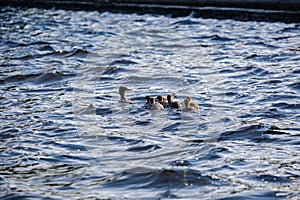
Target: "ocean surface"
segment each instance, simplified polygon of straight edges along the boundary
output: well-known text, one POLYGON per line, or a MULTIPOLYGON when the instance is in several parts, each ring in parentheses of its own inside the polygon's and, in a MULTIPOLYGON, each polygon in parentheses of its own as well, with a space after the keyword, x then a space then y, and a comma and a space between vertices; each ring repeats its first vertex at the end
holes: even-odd
POLYGON ((178 18, 160 15, 144 15, 38 9, 30 9, 5 7, 0 10, 0 199, 216 199, 220 200, 239 199, 300 199, 300 23, 289 24, 264 22, 206 19, 190 16, 178 18), (187 95, 201 107, 198 113, 184 113, 179 110, 150 111, 142 108, 146 95, 154 96, 172 94, 175 100, 182 102, 187 95), (118 86, 125 86, 131 89, 126 95, 134 104, 119 103, 118 86))

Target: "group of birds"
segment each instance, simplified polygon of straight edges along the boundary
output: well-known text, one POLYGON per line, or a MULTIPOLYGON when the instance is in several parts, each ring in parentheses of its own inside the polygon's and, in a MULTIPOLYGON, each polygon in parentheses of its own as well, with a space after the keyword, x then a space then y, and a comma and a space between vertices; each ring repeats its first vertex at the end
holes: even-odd
MULTIPOLYGON (((170 93, 168 96, 167 94, 167 102, 166 99, 162 96, 157 96, 156 99, 149 96, 145 96, 146 101, 145 106, 144 104, 143 108, 151 110, 164 110, 165 108, 176 109, 181 109, 181 111, 186 112, 198 112, 199 110, 199 105, 192 101, 193 100, 189 96, 184 99, 184 105, 182 106, 180 102, 176 101, 173 101, 173 97, 170 93)), ((133 104, 133 102, 127 99, 126 95, 126 91, 129 90, 127 87, 121 86, 119 88, 120 102, 125 103, 133 104)))

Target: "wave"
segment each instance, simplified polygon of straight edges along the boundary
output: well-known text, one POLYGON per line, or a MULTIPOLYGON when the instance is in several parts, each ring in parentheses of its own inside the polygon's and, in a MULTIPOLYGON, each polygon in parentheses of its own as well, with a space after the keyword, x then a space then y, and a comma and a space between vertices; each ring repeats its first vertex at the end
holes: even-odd
POLYGON ((211 176, 202 174, 201 171, 189 169, 155 169, 139 167, 137 168, 133 168, 126 170, 121 173, 116 174, 110 177, 105 178, 103 181, 102 187, 107 188, 119 188, 134 189, 149 188, 153 189, 155 188, 166 189, 170 187, 175 188, 183 188, 188 185, 197 186, 223 186, 229 184, 216 178, 212 178, 211 176))
POLYGON ((67 78, 73 77, 76 75, 74 74, 64 74, 60 72, 56 71, 52 72, 49 72, 37 74, 33 74, 17 75, 11 76, 4 79, 0 80, 0 84, 22 83, 30 83, 38 85, 43 84, 45 84, 53 82, 58 82, 67 78))

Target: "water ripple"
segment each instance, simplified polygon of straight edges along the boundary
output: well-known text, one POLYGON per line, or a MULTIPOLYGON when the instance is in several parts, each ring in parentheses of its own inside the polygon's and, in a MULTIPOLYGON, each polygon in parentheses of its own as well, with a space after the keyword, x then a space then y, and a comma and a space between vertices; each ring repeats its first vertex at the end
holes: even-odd
POLYGON ((251 199, 296 198, 300 195, 299 188, 300 101, 299 24, 207 19, 188 17, 175 18, 159 15, 145 15, 98 12, 33 9, 0 7, 0 87, 0 150, 0 199, 42 199, 95 199, 123 199, 130 198, 153 199, 170 198, 193 199, 251 199), (182 101, 188 95, 200 106, 200 113, 183 113, 179 110, 166 109, 161 112, 151 112, 143 108, 146 95, 155 96, 172 94, 175 100, 182 101), (132 105, 119 104, 118 89, 121 84, 128 87, 127 97, 136 103, 132 105))

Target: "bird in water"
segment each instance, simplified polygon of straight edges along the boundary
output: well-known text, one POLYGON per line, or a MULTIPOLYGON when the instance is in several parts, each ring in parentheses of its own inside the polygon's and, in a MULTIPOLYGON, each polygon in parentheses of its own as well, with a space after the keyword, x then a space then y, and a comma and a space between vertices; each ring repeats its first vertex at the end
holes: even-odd
POLYGON ((184 109, 183 107, 182 112, 197 112, 200 110, 198 108, 194 107, 191 106, 191 102, 190 98, 186 98, 185 100, 184 98, 184 109))
POLYGON ((173 101, 173 97, 170 93, 169 95, 167 95, 168 104, 170 108, 181 108, 182 107, 180 103, 177 101, 173 101))
POLYGON ((150 104, 151 104, 149 109, 152 110, 162 110, 165 108, 159 103, 154 101, 156 100, 154 98, 150 98, 150 104))
POLYGON ((186 99, 188 99, 190 104, 190 107, 194 107, 195 109, 199 110, 199 108, 198 104, 193 102, 191 97, 189 96, 187 96, 186 99))
POLYGON ((121 86, 119 88, 120 101, 118 102, 125 103, 133 104, 133 102, 127 99, 126 95, 126 91, 129 90, 127 87, 121 86))
POLYGON ((150 96, 146 96, 144 99, 148 100, 147 101, 144 105, 143 108, 148 109, 150 109, 151 103, 150 101, 151 97, 150 96))
POLYGON ((165 108, 169 107, 169 104, 166 102, 164 97, 162 96, 157 96, 157 98, 156 98, 161 105, 165 108))

